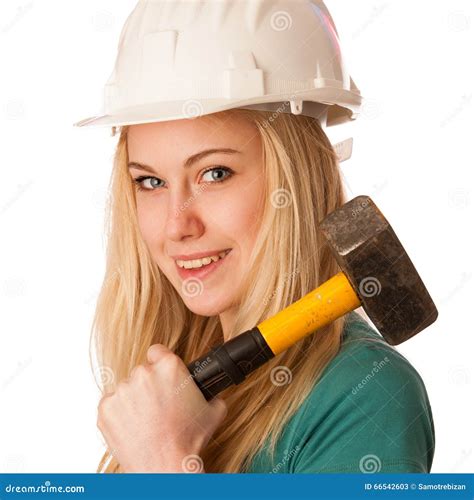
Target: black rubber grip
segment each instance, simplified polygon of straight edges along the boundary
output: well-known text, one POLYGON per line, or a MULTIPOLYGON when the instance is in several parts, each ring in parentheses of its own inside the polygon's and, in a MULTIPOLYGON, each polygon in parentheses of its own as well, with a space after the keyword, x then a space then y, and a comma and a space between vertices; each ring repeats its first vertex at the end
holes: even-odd
POLYGON ((256 326, 232 339, 213 348, 206 354, 187 365, 194 380, 208 401, 229 386, 240 384, 246 377, 250 373, 273 357, 275 356, 256 326))

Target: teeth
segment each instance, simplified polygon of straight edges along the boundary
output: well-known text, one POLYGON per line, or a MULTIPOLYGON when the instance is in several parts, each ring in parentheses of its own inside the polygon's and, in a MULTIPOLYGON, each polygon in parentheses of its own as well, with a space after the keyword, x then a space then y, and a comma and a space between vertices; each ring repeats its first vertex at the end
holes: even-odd
POLYGON ((206 257, 201 259, 187 260, 186 261, 182 260, 176 260, 177 265, 182 268, 189 269, 202 267, 223 258, 228 252, 224 251, 216 255, 206 257))

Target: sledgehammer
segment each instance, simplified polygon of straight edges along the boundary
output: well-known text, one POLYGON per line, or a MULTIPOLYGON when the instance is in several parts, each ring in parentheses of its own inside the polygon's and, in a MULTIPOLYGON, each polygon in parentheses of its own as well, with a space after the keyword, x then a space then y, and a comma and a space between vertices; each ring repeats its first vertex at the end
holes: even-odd
POLYGON ((279 353, 283 352, 299 340, 362 305, 367 314, 377 329, 390 345, 397 345, 409 339, 433 323, 438 315, 437 309, 414 266, 393 230, 381 212, 368 196, 358 196, 330 214, 320 223, 320 227, 342 271, 282 311, 230 340, 213 348, 205 355, 187 365, 192 377, 208 401, 230 385, 241 383, 247 375, 279 353))

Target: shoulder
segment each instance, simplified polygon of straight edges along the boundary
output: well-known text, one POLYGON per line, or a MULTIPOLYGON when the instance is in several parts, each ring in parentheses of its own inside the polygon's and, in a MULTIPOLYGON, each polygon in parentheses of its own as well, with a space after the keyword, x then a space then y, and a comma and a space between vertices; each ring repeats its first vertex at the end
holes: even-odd
POLYGON ((422 378, 409 361, 390 345, 357 313, 353 312, 347 315, 340 352, 329 363, 308 397, 289 423, 288 428, 289 447, 297 450, 289 466, 291 472, 374 472, 364 468, 372 468, 380 472, 426 472, 430 471, 434 450, 434 427, 429 400, 422 378))
POLYGON ((339 391, 333 393, 334 398, 345 400, 349 394, 356 402, 359 393, 367 388, 374 395, 384 396, 384 388, 390 391, 393 397, 400 392, 408 396, 412 393, 427 398, 426 388, 421 377, 413 365, 393 346, 389 345, 381 335, 375 330, 357 313, 353 312, 347 316, 339 353, 328 365, 321 378, 317 390, 324 390, 325 385, 337 383, 339 391))

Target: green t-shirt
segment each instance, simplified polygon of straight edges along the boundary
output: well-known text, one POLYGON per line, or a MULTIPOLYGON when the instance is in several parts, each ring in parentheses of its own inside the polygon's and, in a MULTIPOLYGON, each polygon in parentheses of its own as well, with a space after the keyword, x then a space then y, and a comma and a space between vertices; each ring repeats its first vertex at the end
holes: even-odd
POLYGON ((303 403, 287 423, 277 443, 273 463, 266 451, 266 447, 257 454, 246 472, 255 473, 400 472, 430 472, 435 448, 435 432, 429 399, 422 379, 413 366, 356 312, 351 312, 346 317, 341 349, 325 368, 321 377, 303 403))

